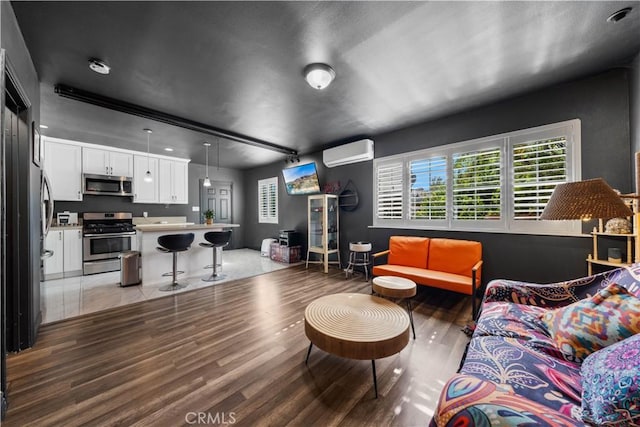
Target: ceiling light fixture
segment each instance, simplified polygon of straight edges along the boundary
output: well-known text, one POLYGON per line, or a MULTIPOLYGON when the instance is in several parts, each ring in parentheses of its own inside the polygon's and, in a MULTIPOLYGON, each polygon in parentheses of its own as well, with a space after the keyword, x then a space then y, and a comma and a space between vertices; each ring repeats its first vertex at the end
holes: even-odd
POLYGON ((210 178, 209 180, 208 173, 208 150, 211 144, 207 142, 203 143, 204 147, 205 145, 206 159, 206 171, 205 169, 206 174, 205 181, 204 179, 203 186, 206 187, 210 187, 211 185, 210 178))
POLYGON ((304 69, 304 75, 307 82, 311 87, 315 89, 320 90, 324 89, 329 86, 334 79, 336 75, 335 71, 327 64, 319 63, 308 64, 304 69))
POLYGON ((174 149, 170 147, 167 147, 163 149, 168 152, 173 152, 174 150, 174 149))
POLYGON ((99 59, 91 58, 89 61, 89 68, 93 71, 100 74, 104 75, 108 75, 110 72, 111 67, 109 66, 103 61, 99 59))
POLYGON ((607 18, 607 21, 610 22, 616 23, 623 19, 632 11, 632 7, 628 7, 622 9, 615 12, 607 18))
POLYGON ((150 183, 154 180, 150 171, 150 162, 149 158, 150 146, 150 135, 153 131, 150 129, 146 128, 142 130, 147 133, 147 170, 144 176, 144 182, 150 183))
POLYGON ((288 155, 285 160, 285 164, 290 163, 300 162, 300 160, 299 155, 288 155))
POLYGON ((42 129, 48 129, 48 127, 49 126, 45 125, 42 124, 38 126, 42 129))

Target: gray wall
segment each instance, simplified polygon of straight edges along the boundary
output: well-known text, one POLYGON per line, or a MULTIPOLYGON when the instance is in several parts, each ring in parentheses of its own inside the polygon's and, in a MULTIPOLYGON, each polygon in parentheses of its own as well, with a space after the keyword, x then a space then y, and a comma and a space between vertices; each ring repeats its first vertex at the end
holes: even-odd
MULTIPOLYGON (((374 136, 376 157, 380 157, 512 131, 577 118, 582 121, 582 178, 602 177, 614 187, 624 192, 632 191, 629 121, 629 91, 628 70, 616 69, 601 74, 551 87, 512 99, 387 133, 374 136)), ((372 162, 363 163, 326 169, 321 164, 321 152, 312 156, 319 167, 321 184, 338 179, 344 185, 350 178, 359 190, 360 206, 355 212, 341 212, 340 223, 342 253, 346 256, 349 241, 368 240, 374 244, 374 251, 386 248, 389 236, 394 234, 419 235, 479 240, 483 243, 484 253, 483 281, 499 277, 544 282, 562 280, 586 275, 586 257, 591 247, 591 238, 523 235, 500 233, 473 233, 467 232, 369 228, 372 223, 372 162)), ((244 226, 247 246, 258 248, 262 239, 273 236, 280 229, 296 227, 306 232, 306 199, 300 196, 287 196, 281 181, 282 162, 245 172, 247 216, 244 226), (277 175, 280 179, 280 223, 276 225, 257 224, 257 180, 277 175)))
MULTIPOLYGON (((630 71, 630 126, 631 148, 632 154, 640 151, 640 52, 633 61, 630 71)), ((635 175, 639 173, 634 166, 633 172, 635 175)), ((632 156, 632 161, 635 167, 635 156, 632 156)), ((636 192, 640 193, 640 188, 635 188, 636 192)))

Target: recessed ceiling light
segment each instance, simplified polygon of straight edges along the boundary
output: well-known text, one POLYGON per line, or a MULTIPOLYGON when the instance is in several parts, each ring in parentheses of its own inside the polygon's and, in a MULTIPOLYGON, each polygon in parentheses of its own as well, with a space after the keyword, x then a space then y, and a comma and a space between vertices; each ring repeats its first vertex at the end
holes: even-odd
POLYGON ((607 21, 610 22, 616 23, 623 19, 632 11, 632 7, 629 7, 622 9, 615 12, 607 18, 607 21))
POLYGON ((106 75, 110 73, 110 66, 108 66, 104 61, 97 59, 93 58, 89 60, 89 68, 95 72, 101 74, 106 75))
POLYGON ((39 127, 42 129, 48 129, 48 126, 46 125, 41 124, 39 127))
POLYGON ((173 152, 174 150, 174 149, 170 147, 167 147, 163 149, 168 152, 173 152))

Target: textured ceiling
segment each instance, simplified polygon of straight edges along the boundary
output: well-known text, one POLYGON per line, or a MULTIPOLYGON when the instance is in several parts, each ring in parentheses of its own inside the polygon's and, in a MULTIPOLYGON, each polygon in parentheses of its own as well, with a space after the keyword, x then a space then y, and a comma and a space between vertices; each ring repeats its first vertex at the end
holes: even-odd
MULTIPOLYGON (((282 154, 62 98, 54 93, 53 85, 61 83, 291 148, 304 154, 338 141, 374 135, 627 63, 640 49, 640 2, 551 2, 151 2, 52 2, 11 2, 41 81, 41 123, 48 125, 47 135, 146 151, 145 127, 152 128, 151 151, 162 155, 166 146, 175 147, 174 154, 204 164, 203 141, 219 142, 221 167, 248 168, 285 158, 282 154), (310 62, 327 62, 336 70, 337 78, 324 92, 311 89, 302 78, 302 69, 310 62), (109 77, 88 70, 88 58, 101 58, 113 68, 109 77), (629 17, 617 23, 605 22, 610 14, 627 6, 635 7, 629 17)), ((213 149, 209 162, 216 162, 213 149)))

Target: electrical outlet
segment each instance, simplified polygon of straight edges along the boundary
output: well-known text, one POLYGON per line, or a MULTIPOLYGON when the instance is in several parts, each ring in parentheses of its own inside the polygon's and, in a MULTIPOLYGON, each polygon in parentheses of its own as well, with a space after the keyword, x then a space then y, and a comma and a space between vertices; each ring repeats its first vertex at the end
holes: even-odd
POLYGON ((198 206, 192 206, 192 212, 198 212, 200 211, 200 207, 198 206))

